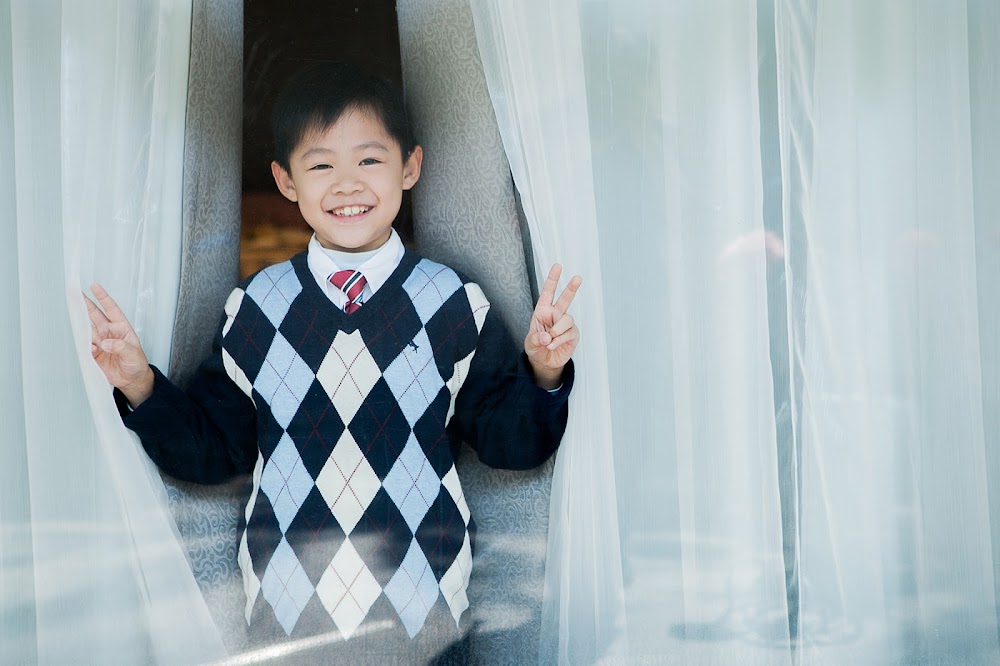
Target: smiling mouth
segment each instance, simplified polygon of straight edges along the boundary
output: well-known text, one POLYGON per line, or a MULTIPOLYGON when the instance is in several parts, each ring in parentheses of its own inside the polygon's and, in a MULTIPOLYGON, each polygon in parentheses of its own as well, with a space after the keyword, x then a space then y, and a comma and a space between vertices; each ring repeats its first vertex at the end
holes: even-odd
POLYGON ((364 205, 350 205, 348 206, 344 206, 330 210, 329 213, 335 217, 346 218, 357 217, 365 214, 370 211, 373 207, 364 205))

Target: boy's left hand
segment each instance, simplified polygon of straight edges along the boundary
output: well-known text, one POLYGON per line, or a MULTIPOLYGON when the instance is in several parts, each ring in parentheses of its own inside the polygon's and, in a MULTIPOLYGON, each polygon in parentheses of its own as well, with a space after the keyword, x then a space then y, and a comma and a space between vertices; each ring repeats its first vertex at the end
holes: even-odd
POLYGON ((536 383, 541 387, 548 390, 556 389, 561 383, 562 371, 574 352, 579 340, 579 331, 571 315, 566 313, 583 279, 578 275, 573 277, 556 301, 555 294, 562 268, 559 264, 554 264, 551 269, 539 295, 524 343, 524 349, 535 375, 536 383))

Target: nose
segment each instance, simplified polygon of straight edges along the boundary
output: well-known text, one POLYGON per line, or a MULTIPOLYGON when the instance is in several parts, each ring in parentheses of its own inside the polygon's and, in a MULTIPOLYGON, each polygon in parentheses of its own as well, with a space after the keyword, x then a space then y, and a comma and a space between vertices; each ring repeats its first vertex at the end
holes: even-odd
POLYGON ((353 194, 362 190, 364 186, 357 173, 353 170, 336 170, 334 179, 331 185, 331 189, 334 194, 353 194))

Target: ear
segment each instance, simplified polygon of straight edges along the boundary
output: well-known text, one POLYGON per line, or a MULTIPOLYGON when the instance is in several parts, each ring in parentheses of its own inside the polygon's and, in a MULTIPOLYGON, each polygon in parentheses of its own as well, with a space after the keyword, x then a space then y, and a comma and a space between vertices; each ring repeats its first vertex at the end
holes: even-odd
POLYGON ((417 144, 410 153, 403 166, 403 190, 409 190, 414 186, 420 177, 423 153, 421 147, 417 144))
POLYGON ((272 161, 271 166, 272 174, 279 190, 286 198, 293 202, 297 202, 297 195, 294 183, 289 173, 276 161, 272 161))

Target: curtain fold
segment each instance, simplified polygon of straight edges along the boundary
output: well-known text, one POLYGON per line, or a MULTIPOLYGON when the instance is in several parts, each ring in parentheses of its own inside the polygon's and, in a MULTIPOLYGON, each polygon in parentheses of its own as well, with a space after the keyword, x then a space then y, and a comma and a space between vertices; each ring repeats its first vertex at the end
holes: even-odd
MULTIPOLYGON (((999 660, 984 419, 982 333, 995 340, 997 329, 981 330, 981 324, 995 319, 997 299, 981 300, 977 256, 983 250, 985 225, 997 228, 996 218, 977 217, 973 201, 976 176, 1000 176, 998 165, 974 161, 971 115, 969 28, 966 3, 825 2, 778 2, 779 79, 788 120, 782 155, 802 168, 801 189, 788 191, 785 208, 803 211, 801 233, 787 247, 789 255, 806 255, 808 275, 792 338, 802 376, 801 635, 803 654, 810 662, 836 655, 850 663, 983 662, 999 660), (795 113, 800 98, 792 89, 808 93, 809 112, 795 113)), ((800 280, 800 271, 790 270, 789 281, 800 280)))
POLYGON ((105 379, 90 358, 90 326, 80 293, 95 278, 107 287, 130 317, 152 361, 167 365, 180 255, 180 191, 191 2, 33 2, 14 0, 0 3, 2 70, 3 129, 10 128, 13 150, 3 152, 3 185, 12 195, 9 227, 17 250, 4 265, 13 286, 1 292, 14 331, 4 330, 20 373, 4 374, 5 435, 13 437, 0 453, 0 467, 5 469, 4 497, 16 497, 2 512, 3 655, 13 662, 66 663, 193 663, 224 656, 222 645, 178 543, 161 481, 133 436, 123 428, 105 379))
MULTIPOLYGON (((563 284, 576 272, 597 286, 602 281, 592 183, 591 156, 586 104, 564 104, 567 99, 579 101, 587 94, 581 63, 583 53, 576 2, 559 0, 524 11, 526 5, 494 2, 471 3, 479 48, 500 132, 532 238, 536 275, 546 275, 550 264, 558 260, 565 265, 563 284)), ((581 369, 573 392, 565 446, 557 457, 552 488, 539 661, 586 663, 608 650, 618 650, 616 636, 624 624, 617 514, 614 498, 612 435, 609 408, 607 350, 602 321, 602 290, 586 287, 574 304, 574 317, 585 332, 577 356, 581 369)))
POLYGON ((575 306, 584 338, 576 360, 584 389, 573 396, 571 423, 555 466, 542 643, 562 663, 675 660, 686 663, 991 663, 1000 659, 997 628, 998 403, 1000 305, 994 288, 1000 267, 999 158, 996 110, 1000 105, 1000 13, 992 2, 750 0, 735 2, 570 0, 542 5, 526 2, 472 2, 489 91, 541 265, 558 257, 586 278, 575 306))

